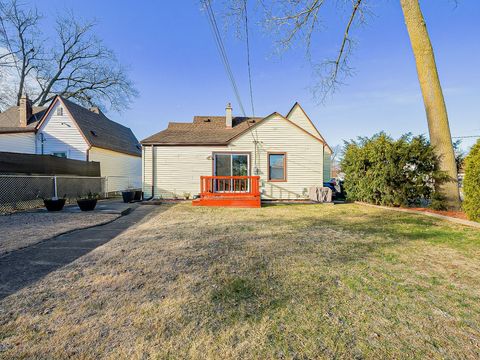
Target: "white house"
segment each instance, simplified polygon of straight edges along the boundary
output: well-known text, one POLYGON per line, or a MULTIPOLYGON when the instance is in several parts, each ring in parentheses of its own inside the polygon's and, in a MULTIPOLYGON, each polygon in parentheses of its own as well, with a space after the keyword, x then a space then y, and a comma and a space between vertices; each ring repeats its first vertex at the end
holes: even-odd
POLYGON ((27 97, 21 97, 20 106, 12 107, 0 114, 0 151, 36 154, 47 154, 79 160, 100 162, 101 176, 107 177, 108 185, 108 191, 119 191, 128 187, 141 188, 141 147, 132 130, 109 119, 96 107, 87 109, 57 95, 47 108, 32 107, 27 97))
MULTIPOLYGON (((260 191, 262 199, 289 199, 293 200, 308 198, 309 187, 321 185, 330 179, 331 169, 330 161, 332 150, 300 105, 296 103, 285 117, 276 112, 263 118, 233 117, 231 106, 227 105, 225 116, 195 116, 192 123, 169 123, 168 128, 141 141, 143 156, 143 189, 146 197, 163 198, 193 196, 201 192, 200 176, 260 176, 260 191)), ((226 186, 224 180, 220 180, 209 191, 224 191, 227 185, 229 191, 244 186, 230 179, 226 186)))

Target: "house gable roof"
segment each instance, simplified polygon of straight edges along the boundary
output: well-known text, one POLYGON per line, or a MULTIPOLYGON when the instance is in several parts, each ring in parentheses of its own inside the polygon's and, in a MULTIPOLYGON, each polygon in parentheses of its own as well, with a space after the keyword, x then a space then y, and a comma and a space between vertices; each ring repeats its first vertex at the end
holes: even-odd
POLYGON ((19 120, 19 106, 14 106, 9 108, 5 111, 0 113, 0 133, 14 133, 35 132, 37 125, 42 118, 45 113, 46 109, 45 107, 32 107, 32 116, 28 119, 26 127, 21 127, 19 120))
POLYGON ((193 145, 226 145, 234 138, 247 131, 252 127, 259 123, 264 119, 257 117, 253 118, 243 117, 234 117, 232 121, 232 128, 225 128, 226 121, 225 116, 195 116, 192 123, 184 123, 170 122, 166 129, 141 141, 145 145, 193 145))
POLYGON ((317 134, 329 150, 331 152, 333 151, 332 150, 326 141, 310 118, 302 107, 299 102, 295 102, 295 103, 285 117, 289 120, 292 114, 295 109, 299 109, 303 114, 306 119, 311 125, 317 134))
POLYGON ((274 116, 278 116, 282 119, 328 147, 324 140, 312 134, 297 124, 277 112, 275 112, 263 118, 234 117, 232 123, 232 128, 226 128, 225 124, 225 116, 194 116, 192 123, 182 123, 170 122, 166 129, 147 138, 140 142, 144 145, 175 146, 208 146, 212 145, 219 146, 225 146, 237 139, 245 135, 255 127, 259 126, 268 119, 274 116))
POLYGON ((136 156, 141 156, 141 149, 139 143, 131 129, 115 122, 109 119, 102 113, 96 113, 62 97, 56 96, 50 105, 44 116, 37 126, 37 130, 41 127, 50 112, 58 101, 62 103, 79 129, 86 141, 91 146, 136 156))

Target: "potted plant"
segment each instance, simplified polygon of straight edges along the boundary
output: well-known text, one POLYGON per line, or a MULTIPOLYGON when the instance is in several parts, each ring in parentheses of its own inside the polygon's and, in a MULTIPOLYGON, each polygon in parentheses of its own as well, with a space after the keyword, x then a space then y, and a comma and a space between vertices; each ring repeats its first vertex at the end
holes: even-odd
POLYGON ((135 192, 132 188, 128 187, 125 191, 122 191, 122 196, 124 204, 125 203, 129 203, 133 201, 135 197, 135 192))
POLYGON ((91 211, 95 209, 97 202, 98 198, 98 194, 95 194, 91 192, 90 192, 85 196, 77 198, 77 203, 81 211, 91 211))
POLYGON ((141 201, 142 199, 143 192, 140 190, 135 190, 134 193, 134 201, 141 201))
POLYGON ((188 192, 184 192, 183 195, 183 197, 187 200, 189 200, 191 196, 192 195, 188 192))
POLYGON ((44 198, 43 201, 47 211, 61 211, 63 208, 65 204, 66 201, 65 194, 63 198, 54 197, 50 198, 44 198))

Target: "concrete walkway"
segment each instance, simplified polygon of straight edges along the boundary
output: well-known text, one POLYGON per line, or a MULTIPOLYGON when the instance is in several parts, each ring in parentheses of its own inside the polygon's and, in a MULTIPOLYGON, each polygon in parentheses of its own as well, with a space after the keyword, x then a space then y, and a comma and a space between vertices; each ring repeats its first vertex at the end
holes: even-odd
POLYGON ((129 214, 121 217, 113 222, 91 228, 78 230, 46 240, 36 244, 7 254, 0 258, 0 300, 9 295, 37 281, 53 271, 75 260, 109 241, 140 221, 156 207, 140 206, 129 214))
MULTIPOLYGON (((133 203, 124 203, 121 199, 117 198, 112 198, 114 199, 99 200, 94 210, 87 213, 112 214, 126 215, 132 210, 139 206, 139 202, 133 203)), ((66 205, 61 212, 64 213, 82 213, 82 212, 76 203, 72 204, 66 205)), ((44 207, 39 209, 32 210, 29 212, 48 212, 44 207)))

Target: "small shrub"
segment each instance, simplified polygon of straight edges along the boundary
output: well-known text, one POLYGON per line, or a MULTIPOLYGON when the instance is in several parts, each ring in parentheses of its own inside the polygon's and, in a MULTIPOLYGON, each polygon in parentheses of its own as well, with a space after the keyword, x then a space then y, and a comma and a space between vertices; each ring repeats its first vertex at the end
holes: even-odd
POLYGON ((469 219, 475 221, 480 221, 480 139, 472 148, 469 154, 465 159, 465 166, 464 191, 465 200, 463 206, 463 207, 469 219))
MULTIPOLYGON (((341 164, 341 168, 345 174, 345 189, 348 199, 362 201, 375 204, 393 206, 405 206, 418 205, 422 202, 430 202, 437 186, 449 180, 448 175, 439 168, 439 159, 435 153, 433 148, 424 136, 413 137, 409 133, 395 140, 383 133, 379 133, 370 138, 367 137, 345 143, 344 157, 341 164)), ((440 198, 436 198, 435 204, 439 205, 440 198)))
POLYGON ((431 197, 431 201, 430 208, 434 210, 448 210, 447 202, 446 201, 446 197, 436 190, 431 197))

